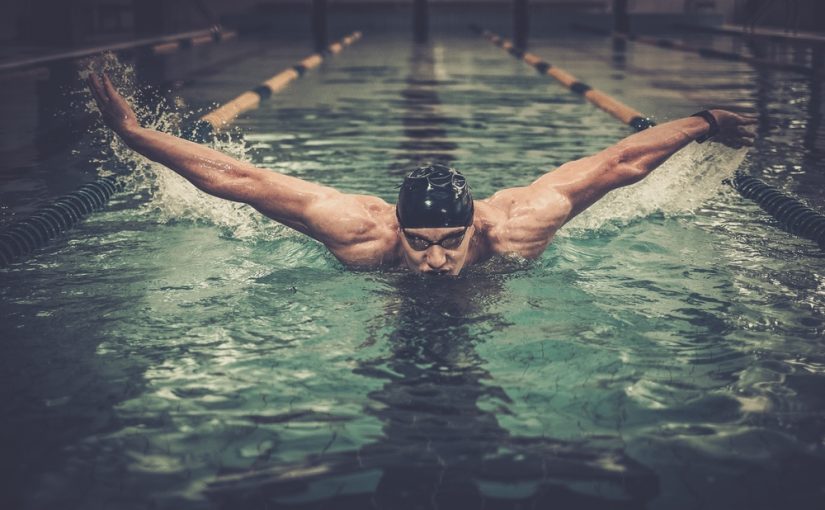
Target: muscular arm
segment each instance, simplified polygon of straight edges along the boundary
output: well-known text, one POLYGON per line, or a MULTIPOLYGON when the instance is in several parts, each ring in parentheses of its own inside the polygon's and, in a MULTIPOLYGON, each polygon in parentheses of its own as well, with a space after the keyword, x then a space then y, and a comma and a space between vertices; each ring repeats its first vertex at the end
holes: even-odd
POLYGON ((336 200, 340 194, 333 189, 289 176, 261 169, 204 146, 155 130, 135 126, 125 130, 120 130, 119 134, 126 144, 138 153, 171 169, 188 180, 199 189, 216 197, 249 204, 268 216, 307 234, 312 234, 306 212, 315 204, 324 200, 336 200))
MULTIPOLYGON (((536 256, 542 252, 558 228, 601 198, 611 190, 637 182, 647 176, 671 156, 709 130, 709 123, 701 117, 687 117, 656 126, 632 135, 594 155, 570 162, 541 177, 527 187, 504 190, 489 198, 489 203, 507 212, 509 230, 507 234, 510 238, 522 239, 523 252, 536 256)), ((756 121, 720 109, 712 111, 721 131, 713 138, 733 148, 752 144, 752 135, 747 127, 756 121)))
POLYGON ((105 75, 102 80, 92 74, 89 79, 89 84, 105 122, 136 152, 171 169, 205 192, 218 197, 249 204, 269 217, 322 242, 346 263, 354 245, 370 242, 374 236, 376 224, 372 216, 386 204, 378 198, 343 194, 334 189, 278 173, 261 169, 204 146, 164 133, 141 127, 128 103, 123 99, 105 75))

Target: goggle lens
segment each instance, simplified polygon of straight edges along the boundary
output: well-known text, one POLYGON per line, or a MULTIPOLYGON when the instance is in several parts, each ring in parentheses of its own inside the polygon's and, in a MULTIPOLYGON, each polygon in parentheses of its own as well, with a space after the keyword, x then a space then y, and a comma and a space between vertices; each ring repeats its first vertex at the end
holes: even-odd
POLYGON ((404 230, 404 234, 410 246, 416 251, 423 251, 434 245, 438 245, 445 249, 451 250, 459 247, 463 241, 468 227, 460 233, 446 237, 438 241, 432 241, 416 236, 409 235, 404 230))

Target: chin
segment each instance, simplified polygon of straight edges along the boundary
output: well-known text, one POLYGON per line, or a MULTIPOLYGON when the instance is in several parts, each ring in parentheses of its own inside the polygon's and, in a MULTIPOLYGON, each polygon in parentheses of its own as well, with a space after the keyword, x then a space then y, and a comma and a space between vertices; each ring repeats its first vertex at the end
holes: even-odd
POLYGON ((459 269, 442 270, 436 271, 420 271, 430 276, 439 277, 458 276, 461 271, 460 267, 459 269))

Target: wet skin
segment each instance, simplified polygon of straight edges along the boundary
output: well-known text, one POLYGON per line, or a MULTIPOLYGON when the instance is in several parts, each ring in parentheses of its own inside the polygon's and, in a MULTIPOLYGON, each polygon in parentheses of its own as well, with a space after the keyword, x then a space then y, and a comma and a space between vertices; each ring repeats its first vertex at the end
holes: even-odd
MULTIPOLYGON (((406 267, 412 271, 432 274, 457 275, 464 267, 500 255, 514 255, 529 259, 538 258, 562 226, 613 189, 638 182, 678 151, 709 131, 709 122, 700 117, 688 117, 661 124, 632 135, 593 155, 566 163, 525 186, 504 189, 485 199, 474 201, 475 217, 461 244, 451 249, 435 244, 419 251, 412 249, 396 217, 395 206, 375 196, 346 194, 332 188, 256 167, 202 145, 140 126, 132 109, 106 76, 91 74, 88 83, 105 123, 134 151, 175 171, 203 191, 217 197, 248 204, 263 214, 323 243, 337 259, 350 268, 359 269, 406 267)), ((720 128, 713 140, 734 148, 753 145, 755 119, 723 110, 710 110, 720 128)), ((438 243, 464 228, 406 228, 407 234, 438 243)))

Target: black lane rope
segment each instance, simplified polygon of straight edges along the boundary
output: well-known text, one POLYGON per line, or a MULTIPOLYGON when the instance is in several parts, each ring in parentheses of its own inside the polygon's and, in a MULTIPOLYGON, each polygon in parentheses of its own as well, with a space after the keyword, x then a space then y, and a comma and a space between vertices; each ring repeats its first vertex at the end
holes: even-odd
POLYGON ((82 186, 76 190, 60 197, 40 208, 32 215, 22 220, 14 222, 0 229, 0 267, 3 267, 45 245, 50 241, 70 229, 81 220, 93 212, 102 209, 114 193, 122 190, 123 184, 114 177, 104 177, 82 186))
POLYGON ((691 46, 671 39, 650 37, 628 33, 615 32, 588 26, 573 24, 572 27, 577 30, 607 36, 611 36, 615 38, 665 49, 695 54, 703 58, 742 62, 760 66, 767 67, 809 75, 814 74, 815 70, 811 67, 800 65, 780 62, 773 60, 747 56, 739 53, 722 51, 711 48, 691 46))
POLYGON ((764 210, 783 224, 786 230, 805 238, 815 241, 821 249, 825 250, 825 215, 807 206, 792 196, 788 195, 756 178, 738 173, 728 182, 744 197, 753 200, 764 210))
MULTIPOLYGON (((731 185, 742 197, 752 200, 778 221, 789 231, 802 237, 815 241, 825 251, 825 215, 807 206, 802 202, 757 178, 744 175, 738 170, 733 178, 724 182, 731 185)), ((644 115, 600 92, 598 97, 588 98, 590 102, 611 114, 616 118, 633 127, 637 132, 656 125, 644 115), (627 112, 635 112, 638 119, 643 119, 645 122, 634 125, 626 121, 627 112), (624 115, 616 114, 602 104, 616 104, 623 107, 624 115), (601 103, 605 98, 613 103, 601 103)), ((506 50, 513 56, 535 67, 542 74, 550 75, 549 70, 553 68, 539 57, 516 48, 508 41, 487 30, 472 26, 473 30, 479 33, 498 46, 506 50)), ((555 78, 567 86, 571 91, 581 94, 583 89, 586 95, 594 90, 562 70, 555 78)))

